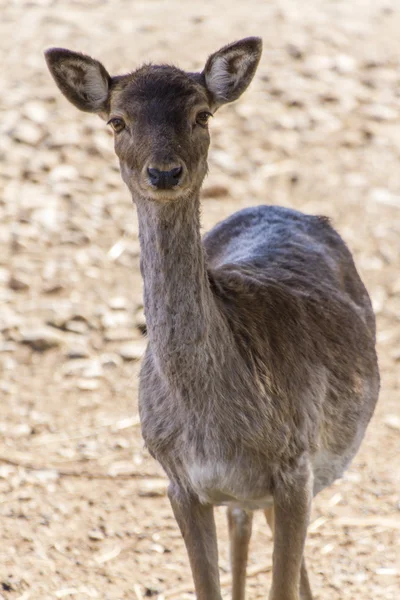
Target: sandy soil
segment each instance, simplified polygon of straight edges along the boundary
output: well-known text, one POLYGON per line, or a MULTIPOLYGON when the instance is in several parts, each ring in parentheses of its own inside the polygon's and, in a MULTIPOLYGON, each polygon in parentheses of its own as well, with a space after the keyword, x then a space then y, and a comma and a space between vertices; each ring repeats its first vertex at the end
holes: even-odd
MULTIPOLYGON (((205 0, 200 4, 176 1, 0 1, 0 373, 1 412, 0 417, 0 600, 88 599, 194 598, 187 558, 165 494, 166 482, 160 469, 144 450, 137 418, 136 394, 139 359, 144 346, 136 214, 119 176, 110 134, 100 119, 77 112, 59 94, 46 70, 41 50, 53 44, 83 51, 100 58, 112 73, 127 71, 144 61, 175 62, 187 69, 200 69, 207 55, 229 41, 254 34, 263 36, 265 49, 256 81, 239 103, 221 110, 211 124, 213 144, 210 156, 210 174, 204 188, 203 219, 205 230, 240 207, 261 203, 281 204, 329 216, 348 243, 372 297, 378 320, 378 343, 382 377, 381 400, 361 450, 344 479, 315 499, 306 553, 316 600, 397 600, 400 596, 400 406, 400 8, 388 0, 231 1, 205 0)), ((270 582, 271 537, 261 515, 257 515, 249 562, 248 599, 266 598, 270 582)), ((222 580, 230 580, 224 510, 217 509, 222 580)))

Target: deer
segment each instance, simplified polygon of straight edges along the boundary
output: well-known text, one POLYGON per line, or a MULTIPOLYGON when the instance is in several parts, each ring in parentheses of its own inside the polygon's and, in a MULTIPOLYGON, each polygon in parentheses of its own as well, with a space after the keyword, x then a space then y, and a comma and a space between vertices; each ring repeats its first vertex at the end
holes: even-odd
POLYGON ((264 510, 273 538, 272 579, 269 600, 313 600, 304 555, 312 499, 322 490, 341 477, 358 450, 375 407, 379 391, 375 317, 367 290, 362 283, 349 249, 327 218, 273 205, 250 206, 231 215, 202 237, 200 231, 200 190, 208 169, 207 159, 210 142, 209 121, 221 106, 239 99, 254 77, 262 52, 262 38, 249 37, 227 45, 209 56, 202 72, 187 72, 169 64, 146 64, 128 74, 111 76, 100 62, 84 54, 61 48, 49 48, 45 53, 48 69, 62 93, 79 110, 98 114, 114 130, 114 145, 123 180, 131 193, 137 211, 148 344, 141 366, 139 386, 139 409, 143 439, 150 454, 159 462, 169 479, 168 496, 185 544, 198 600, 221 600, 214 506, 227 505, 233 600, 244 600, 248 553, 254 510, 264 510))

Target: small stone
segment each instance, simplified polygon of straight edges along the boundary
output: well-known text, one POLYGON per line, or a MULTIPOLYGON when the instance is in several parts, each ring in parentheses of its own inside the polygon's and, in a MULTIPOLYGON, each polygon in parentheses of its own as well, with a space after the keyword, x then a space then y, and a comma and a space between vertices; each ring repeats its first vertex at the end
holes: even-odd
POLYGON ((371 104, 364 107, 362 111, 366 116, 374 120, 379 121, 393 121, 398 120, 399 116, 398 111, 388 106, 381 104, 371 104))
POLYGON ((112 310, 126 310, 128 305, 126 298, 122 296, 118 296, 118 297, 111 298, 109 302, 109 305, 112 310))
POLYGON ((394 414, 387 414, 384 419, 384 421, 385 425, 391 429, 400 431, 400 415, 394 414))
POLYGON ((101 363, 98 360, 76 359, 66 362, 62 367, 62 373, 66 376, 71 376, 78 375, 81 377, 88 379, 94 379, 102 376, 103 372, 101 363))
POLYGON ((147 327, 145 315, 143 307, 136 312, 135 316, 135 320, 136 326, 143 335, 146 335, 147 331, 147 327))
POLYGON ((2 306, 2 310, 0 312, 0 331, 8 331, 19 327, 21 323, 21 317, 5 307, 6 306, 2 306))
POLYGON ((304 51, 297 45, 293 43, 288 43, 286 46, 286 50, 289 55, 290 56, 294 59, 296 60, 300 60, 304 58, 304 51))
POLYGON ((321 71, 323 71, 331 68, 333 64, 333 60, 329 56, 323 55, 309 55, 306 60, 303 67, 303 71, 306 75, 311 76, 320 75, 321 71))
POLYGON ((85 321, 76 319, 73 319, 66 322, 65 327, 66 330, 75 333, 83 335, 87 333, 87 325, 85 321))
POLYGON ((105 537, 103 533, 99 530, 97 529, 93 529, 88 532, 88 537, 90 540, 97 541, 101 541, 105 539, 105 537))
POLYGON ((114 368, 118 367, 122 364, 122 360, 120 356, 118 354, 114 353, 105 353, 100 356, 100 360, 101 364, 104 368, 114 368))
POLYGON ((53 294, 57 294, 65 290, 65 286, 60 282, 54 281, 53 282, 49 282, 43 285, 42 290, 43 293, 49 295, 53 294))
POLYGON ((229 195, 229 188, 226 186, 222 184, 216 184, 212 185, 205 186, 202 191, 202 194, 203 198, 221 198, 226 196, 229 195))
POLYGON ((32 479, 35 479, 43 483, 45 483, 55 481, 60 478, 59 477, 59 473, 55 470, 51 469, 44 469, 46 470, 42 470, 32 471, 31 475, 32 479))
POLYGON ((99 387, 99 383, 97 380, 87 379, 82 379, 77 382, 77 388, 82 391, 93 391, 98 389, 99 387))
POLYGON ((375 314, 381 314, 383 310, 387 300, 387 294, 385 288, 377 286, 371 294, 371 298, 372 304, 375 314))
POLYGON ((48 112, 43 104, 36 101, 30 101, 25 104, 23 111, 25 116, 30 120, 38 124, 42 124, 45 123, 48 117, 48 112))
POLYGON ((23 291, 28 290, 30 286, 28 282, 23 278, 19 276, 11 276, 9 280, 8 284, 10 288, 11 289, 15 291, 23 291))
POLYGON ((22 423, 10 428, 9 432, 12 437, 16 438, 21 437, 25 437, 32 434, 32 430, 31 426, 26 423, 22 423))
POLYGON ((222 169, 222 170, 231 174, 238 174, 238 166, 236 160, 229 154, 223 150, 211 149, 210 152, 210 162, 213 163, 222 169))
POLYGON ((25 144, 32 146, 38 145, 41 140, 43 136, 42 130, 36 125, 27 121, 23 121, 18 124, 13 133, 14 139, 19 142, 25 144))
POLYGON ((146 349, 147 345, 145 341, 140 340, 136 340, 124 345, 119 349, 119 353, 122 358, 127 361, 137 360, 141 359, 146 349))
POLYGON ((391 192, 385 188, 372 188, 369 194, 369 197, 371 200, 380 204, 384 204, 393 207, 400 208, 400 195, 396 195, 391 192))
POLYGON ((109 312, 104 313, 101 317, 102 326, 106 329, 116 328, 123 327, 128 327, 133 326, 133 322, 132 315, 126 311, 118 310, 114 310, 109 312))
POLYGON ((70 359, 75 360, 81 359, 85 359, 90 357, 90 352, 86 344, 86 343, 79 344, 77 343, 72 345, 71 345, 67 351, 66 350, 65 356, 70 359))
POLYGON ((17 346, 13 341, 7 341, 0 343, 0 353, 7 352, 13 352, 16 350, 17 346))
POLYGON ((22 343, 30 346, 35 351, 43 352, 52 348, 60 346, 64 341, 62 337, 57 333, 49 328, 45 327, 40 327, 32 329, 24 329, 20 331, 21 335, 21 341, 22 343))
POLYGON ((41 226, 45 230, 49 232, 55 232, 59 229, 60 225, 60 212, 56 206, 49 206, 47 207, 42 207, 34 211, 32 216, 33 220, 41 226))
POLYGON ((133 331, 129 329, 118 328, 114 329, 109 329, 104 332, 104 338, 106 342, 114 342, 131 340, 134 335, 133 331))
POLYGON ((150 549, 160 554, 162 554, 165 552, 165 548, 160 544, 152 544, 150 547, 150 549))
POLYGON ((78 172, 76 168, 71 165, 58 165, 52 169, 49 175, 50 182, 58 183, 59 182, 70 181, 74 180, 78 178, 78 172))
POLYGON ((138 491, 138 495, 141 497, 162 497, 166 495, 167 491, 168 484, 165 479, 149 479, 140 484, 138 491))
POLYGON ((334 62, 334 66, 337 71, 342 74, 348 74, 354 72, 357 66, 356 61, 352 56, 344 54, 340 54, 335 57, 334 62))

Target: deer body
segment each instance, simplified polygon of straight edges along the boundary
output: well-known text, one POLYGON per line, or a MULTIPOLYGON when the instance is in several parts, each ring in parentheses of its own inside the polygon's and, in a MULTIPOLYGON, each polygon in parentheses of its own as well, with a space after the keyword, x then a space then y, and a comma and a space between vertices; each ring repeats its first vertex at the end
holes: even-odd
POLYGON ((232 600, 243 600, 252 511, 263 508, 274 534, 273 580, 270 600, 312 600, 303 554, 312 497, 342 475, 360 445, 378 397, 379 379, 375 349, 375 322, 369 298, 355 268, 350 252, 326 219, 278 207, 260 206, 240 211, 218 225, 201 240, 199 192, 207 167, 208 136, 207 119, 221 104, 236 99, 250 83, 260 57, 261 45, 257 38, 249 38, 226 47, 210 57, 202 74, 185 73, 170 66, 143 67, 131 75, 111 78, 101 64, 88 57, 57 48, 47 53, 49 67, 62 92, 79 108, 99 113, 113 124, 122 177, 130 189, 138 212, 144 297, 149 343, 141 369, 139 399, 142 433, 149 451, 161 463, 170 480, 169 497, 188 550, 198 600, 221 600, 213 505, 228 505, 233 583, 232 600))
MULTIPOLYGON (((151 307, 147 312, 150 342, 142 370, 140 400, 143 435, 150 450, 172 478, 204 501, 261 508, 270 505, 274 480, 280 472, 290 476, 290 466, 296 458, 308 455, 314 479, 314 489, 318 491, 342 475, 360 444, 374 405, 376 393, 374 338, 375 332, 370 303, 347 248, 326 220, 277 207, 260 206, 239 212, 218 226, 206 236, 202 252, 197 230, 184 257, 190 272, 196 262, 199 266, 191 279, 183 264, 184 277, 173 257, 161 290, 159 274, 154 278, 155 288, 148 281, 145 267, 147 249, 153 257, 156 249, 141 248, 146 296, 171 303, 162 323, 154 322, 151 307), (179 341, 175 355, 171 343, 176 326, 180 334, 187 327, 186 345, 179 341), (187 322, 176 325, 176 312, 181 317, 180 298, 188 303, 187 322), (342 366, 342 357, 354 346, 354 356, 342 366), (358 366, 356 353, 360 346, 366 358, 358 366), (152 344, 152 330, 164 339, 152 344), (196 296, 191 295, 200 281, 202 285, 196 296), (341 324, 340 337, 337 330, 338 320, 341 324), (346 289, 347 279, 353 283, 346 289), (318 276, 325 271, 324 280, 318 276)), ((168 250, 174 249, 174 241, 169 237, 168 250)))

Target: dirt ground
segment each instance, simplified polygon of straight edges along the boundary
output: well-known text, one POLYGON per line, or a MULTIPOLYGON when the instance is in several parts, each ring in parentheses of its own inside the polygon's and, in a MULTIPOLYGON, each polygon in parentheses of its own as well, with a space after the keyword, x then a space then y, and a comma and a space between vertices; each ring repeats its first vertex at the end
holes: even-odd
MULTIPOLYGON (((158 465, 144 451, 137 416, 137 378, 141 354, 145 345, 136 214, 120 178, 109 131, 98 118, 75 111, 60 95, 45 68, 42 51, 53 44, 93 54, 114 74, 130 70, 144 61, 174 62, 189 70, 201 68, 208 54, 226 43, 250 34, 263 36, 264 57, 252 87, 237 104, 221 109, 211 125, 210 173, 204 187, 203 222, 205 229, 241 207, 263 203, 280 204, 330 217, 354 253, 358 267, 371 294, 378 319, 378 346, 382 376, 381 399, 362 448, 345 477, 315 499, 306 553, 316 600, 398 600, 400 596, 400 107, 400 7, 395 0, 337 0, 203 1, 199 4, 181 1, 0 0, 0 398, 0 600, 88 599, 194 598, 186 553, 165 494, 166 481, 158 465)), ((271 536, 260 513, 256 517, 249 564, 248 599, 266 598, 270 582, 271 536)), ((229 563, 224 509, 217 509, 224 597, 229 598, 229 563)))

